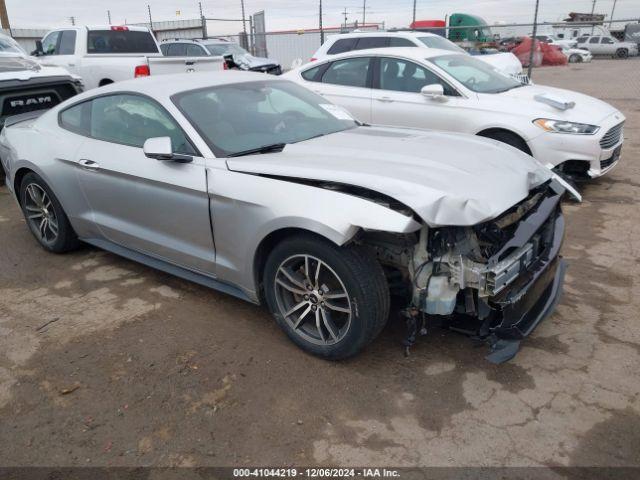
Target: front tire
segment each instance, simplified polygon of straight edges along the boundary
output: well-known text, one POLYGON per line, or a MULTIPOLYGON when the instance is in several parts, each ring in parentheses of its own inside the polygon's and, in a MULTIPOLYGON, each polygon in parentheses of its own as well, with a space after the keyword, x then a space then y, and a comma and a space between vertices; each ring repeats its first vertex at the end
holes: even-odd
POLYGON ((571 54, 569 58, 569 63, 582 63, 582 61, 583 61, 581 56, 577 54, 571 54))
POLYGON ((279 325, 293 342, 307 352, 323 358, 337 360, 350 357, 360 352, 382 331, 388 319, 390 302, 388 285, 382 268, 375 257, 362 248, 354 245, 339 247, 321 238, 308 234, 288 238, 276 246, 267 259, 264 272, 265 294, 268 306, 279 325))
POLYGON ((25 175, 20 185, 19 198, 24 217, 31 232, 42 247, 49 252, 62 253, 76 249, 79 245, 79 241, 60 203, 49 187, 40 176, 32 172, 25 175))

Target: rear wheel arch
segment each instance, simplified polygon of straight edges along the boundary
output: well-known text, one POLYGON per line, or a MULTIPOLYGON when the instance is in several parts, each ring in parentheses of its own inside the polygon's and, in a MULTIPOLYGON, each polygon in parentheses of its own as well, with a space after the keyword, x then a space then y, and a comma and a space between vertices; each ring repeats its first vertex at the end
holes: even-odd
POLYGON ((505 128, 488 128, 477 133, 476 135, 481 137, 490 138, 510 145, 530 155, 533 155, 525 139, 517 133, 505 128))
POLYGON ((26 167, 22 167, 16 171, 13 181, 13 185, 15 193, 19 203, 21 204, 21 200, 19 194, 23 178, 30 173, 38 173, 26 167))
POLYGON ((98 85, 100 87, 108 85, 114 83, 113 80, 106 78, 101 80, 100 81, 98 85))

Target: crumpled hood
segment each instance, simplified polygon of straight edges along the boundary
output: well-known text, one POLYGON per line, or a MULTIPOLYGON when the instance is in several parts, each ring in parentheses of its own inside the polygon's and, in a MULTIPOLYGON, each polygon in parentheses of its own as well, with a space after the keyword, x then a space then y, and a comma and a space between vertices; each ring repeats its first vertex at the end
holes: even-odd
POLYGON ((501 53, 483 54, 474 56, 474 58, 481 60, 499 70, 509 75, 519 75, 523 73, 523 68, 521 63, 515 55, 509 52, 503 52, 501 53))
POLYGON ((496 217, 526 197, 531 189, 550 179, 551 172, 530 156, 496 141, 468 135, 430 131, 375 127, 359 127, 354 129, 286 146, 282 152, 233 158, 227 160, 228 168, 233 171, 293 178, 327 181, 362 187, 387 195, 410 207, 431 227, 450 225, 463 226, 474 225, 496 217))
POLYGON ((540 85, 531 85, 513 89, 503 93, 491 95, 491 99, 504 102, 504 107, 509 111, 516 110, 530 113, 533 121, 536 118, 550 118, 597 125, 605 119, 615 113, 620 113, 617 109, 607 103, 590 96, 568 90, 540 85), (570 102, 574 102, 575 106, 566 110, 561 110, 544 103, 535 100, 536 95, 543 95, 546 93, 570 102))
POLYGON ((251 55, 234 55, 234 62, 247 68, 253 68, 260 67, 266 65, 273 65, 277 63, 270 58, 255 57, 251 55))

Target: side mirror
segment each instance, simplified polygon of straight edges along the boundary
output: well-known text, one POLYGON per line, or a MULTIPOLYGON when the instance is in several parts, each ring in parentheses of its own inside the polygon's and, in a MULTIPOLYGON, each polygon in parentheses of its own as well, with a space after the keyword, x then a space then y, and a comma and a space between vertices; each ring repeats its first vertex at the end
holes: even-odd
POLYGON ((153 138, 150 138, 146 140, 143 146, 143 151, 146 157, 162 161, 171 161, 179 163, 189 163, 194 160, 191 156, 176 154, 173 151, 171 139, 170 137, 157 137, 153 138))
POLYGON ((224 69, 227 70, 234 70, 239 69, 239 66, 235 63, 233 55, 229 54, 223 56, 224 62, 224 69))
POLYGON ((41 40, 36 40, 35 45, 36 43, 36 48, 31 54, 31 55, 36 56, 43 56, 44 54, 44 52, 42 42, 41 40))
POLYGON ((434 100, 446 101, 447 98, 444 94, 444 89, 442 85, 438 84, 429 84, 422 87, 421 92, 424 97, 434 100))

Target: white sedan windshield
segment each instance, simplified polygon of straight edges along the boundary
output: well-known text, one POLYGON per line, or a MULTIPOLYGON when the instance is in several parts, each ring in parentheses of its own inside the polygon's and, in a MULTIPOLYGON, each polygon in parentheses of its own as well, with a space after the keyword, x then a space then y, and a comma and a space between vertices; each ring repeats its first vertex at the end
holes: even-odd
POLYGON ((258 81, 254 82, 223 85, 185 92, 174 96, 172 100, 195 127, 217 156, 228 156, 266 147, 294 143, 356 127, 358 124, 346 111, 304 88, 291 82, 277 81, 258 81))
POLYGON ((467 53, 462 48, 456 45, 456 44, 445 38, 437 36, 425 36, 423 37, 418 37, 419 40, 429 48, 433 48, 452 51, 460 53, 467 53))
POLYGON ((470 56, 462 55, 446 55, 442 56, 427 59, 443 70, 461 83, 470 90, 479 93, 499 93, 523 86, 521 82, 499 72, 486 63, 470 56))

